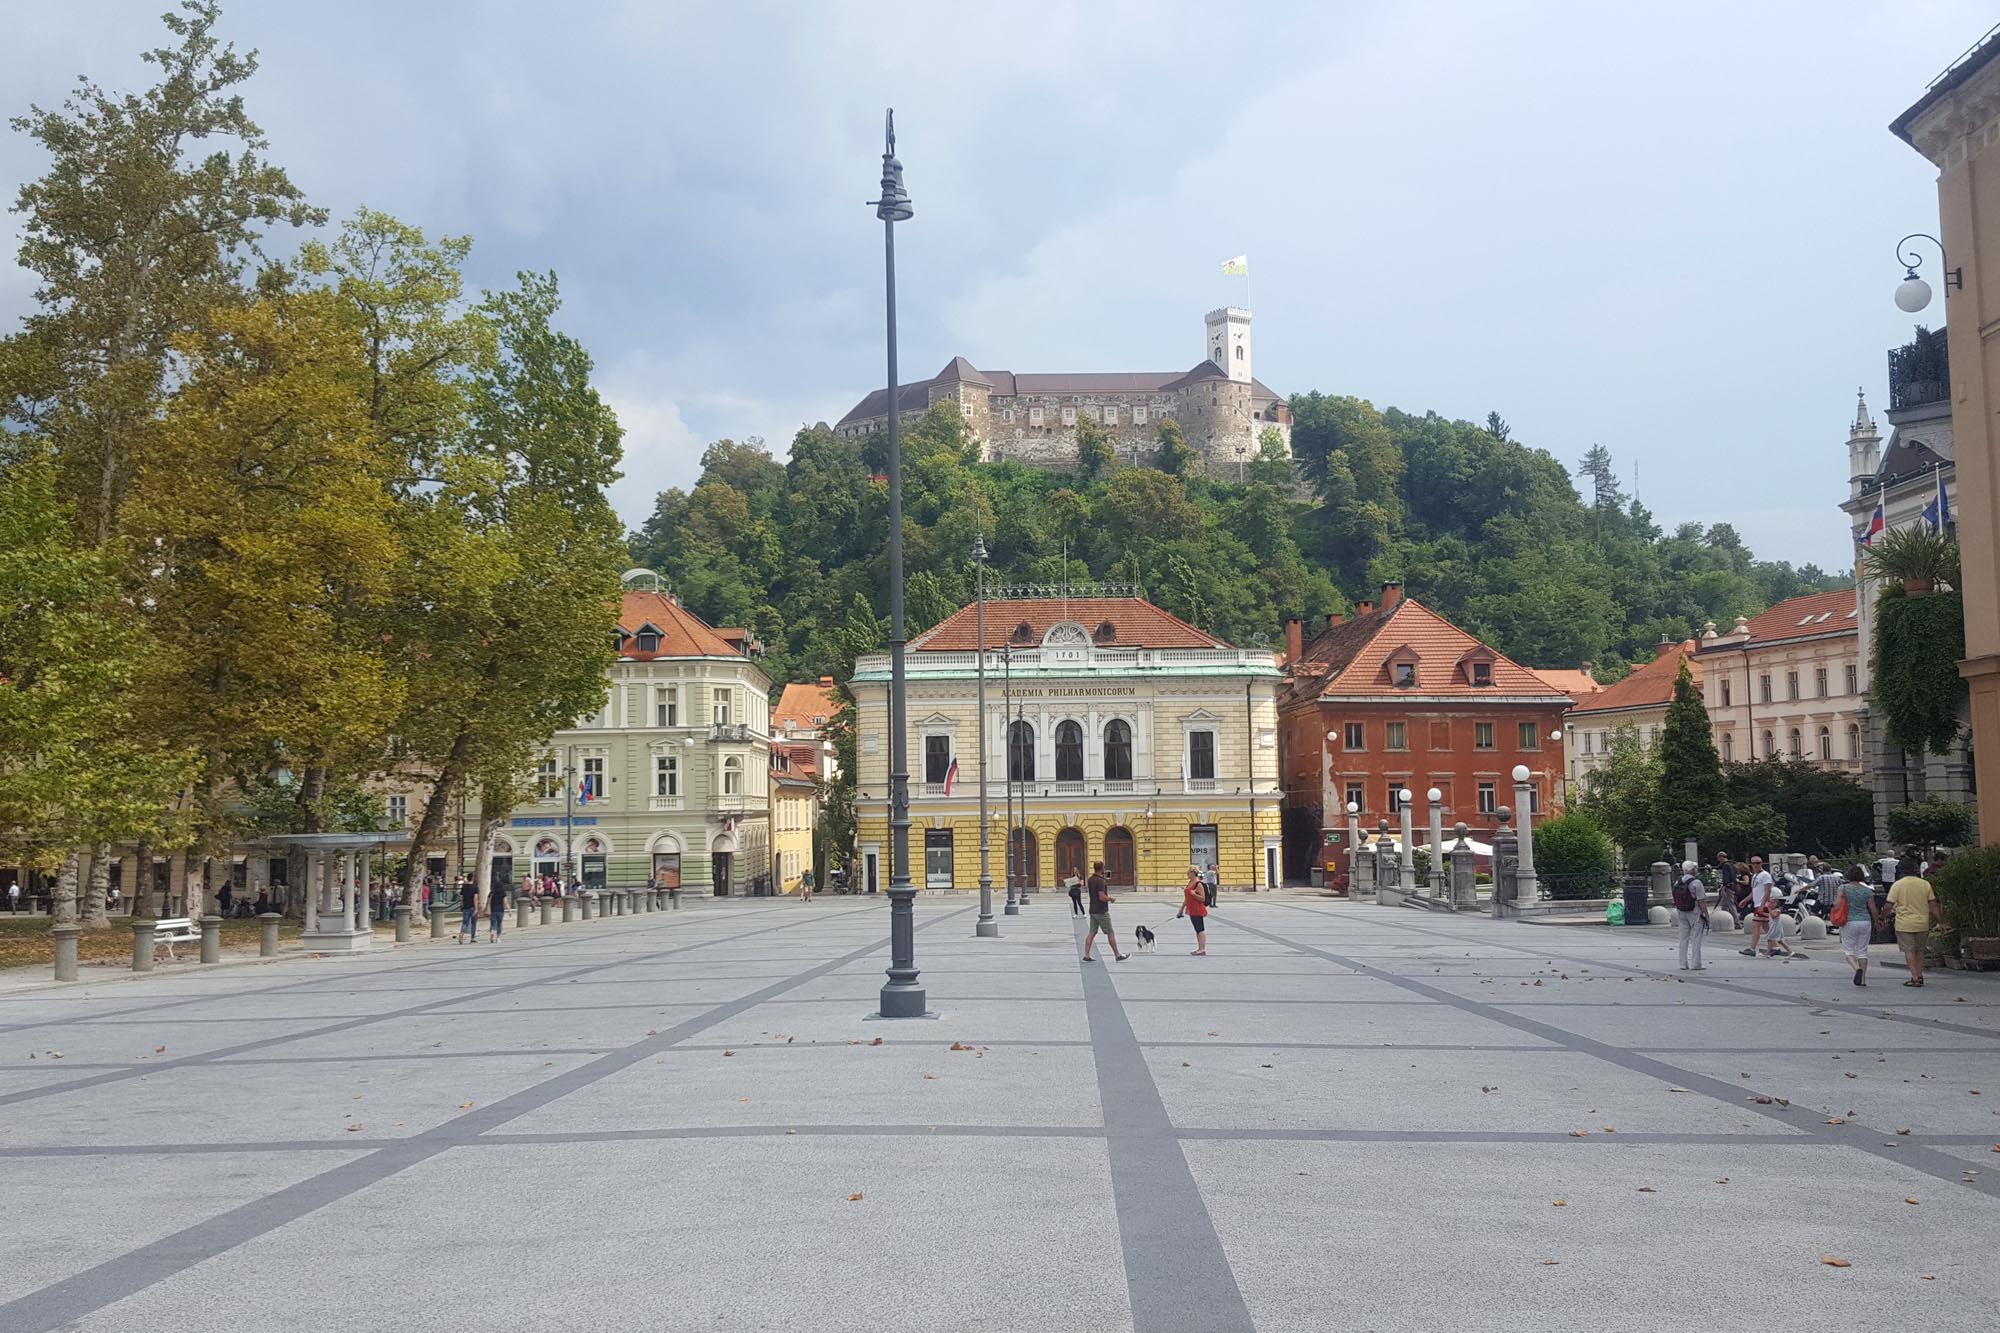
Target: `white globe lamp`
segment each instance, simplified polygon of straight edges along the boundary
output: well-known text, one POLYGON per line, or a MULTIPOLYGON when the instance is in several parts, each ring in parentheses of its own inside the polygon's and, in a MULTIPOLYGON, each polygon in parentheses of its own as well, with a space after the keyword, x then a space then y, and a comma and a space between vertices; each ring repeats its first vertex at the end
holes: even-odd
POLYGON ((1922 311, 1931 303, 1932 291, 1928 283, 1912 272, 1895 290, 1894 301, 1899 310, 1912 314, 1922 311))

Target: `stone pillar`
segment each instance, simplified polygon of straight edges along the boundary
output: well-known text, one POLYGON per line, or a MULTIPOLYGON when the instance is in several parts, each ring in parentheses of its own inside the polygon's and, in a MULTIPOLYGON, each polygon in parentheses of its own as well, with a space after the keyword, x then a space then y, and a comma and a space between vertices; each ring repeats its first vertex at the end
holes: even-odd
POLYGON ((259 916, 260 928, 260 942, 259 953, 261 957, 274 957, 278 950, 279 936, 279 929, 283 919, 282 914, 275 912, 267 912, 259 916))
POLYGON ((1493 880, 1491 900, 1491 913, 1496 917, 1503 916, 1507 906, 1514 901, 1518 860, 1518 849, 1516 836, 1511 826, 1511 808, 1501 805, 1497 810, 1498 825, 1493 835, 1493 880))
POLYGON ((78 980, 78 938, 82 929, 75 924, 55 925, 51 931, 55 946, 54 978, 57 982, 78 980))
POLYGON ((200 931, 199 961, 203 963, 216 963, 220 961, 220 928, 223 920, 219 915, 209 914, 202 917, 198 923, 200 931))
POLYGON ((415 910, 410 903, 399 903, 394 907, 395 942, 399 944, 410 942, 411 934, 411 920, 415 910))
POLYGON ((572 893, 564 896, 562 900, 561 911, 562 922, 566 924, 573 922, 576 918, 577 895, 572 893))
POLYGON ((1532 820, 1533 796, 1530 778, 1518 778, 1516 782, 1516 808, 1520 813, 1517 836, 1518 848, 1518 866, 1516 874, 1516 901, 1531 904, 1539 895, 1532 848, 1532 820))
POLYGON ((1350 853, 1350 880, 1349 895, 1352 900, 1367 894, 1375 893, 1377 885, 1378 858, 1372 848, 1366 848, 1356 843, 1350 853))
POLYGON ((1413 816, 1412 803, 1414 794, 1407 787, 1399 789, 1398 797, 1401 844, 1399 862, 1398 886, 1406 891, 1414 890, 1416 881, 1413 840, 1413 816))
POLYGON ((524 928, 530 924, 530 901, 526 896, 521 896, 517 898, 516 923, 517 928, 524 928))
POLYGON ((153 919, 133 920, 131 927, 133 935, 133 971, 138 972, 154 971, 155 927, 153 919))
POLYGON ((1385 890, 1395 890, 1401 887, 1401 858, 1386 851, 1389 829, 1387 820, 1378 821, 1378 837, 1376 843, 1376 888, 1378 896, 1385 890))
POLYGON ((1477 910, 1476 870, 1477 855, 1466 842, 1467 826, 1462 821, 1455 824, 1456 841, 1448 857, 1449 872, 1448 879, 1450 900, 1455 910, 1477 910))
POLYGON ((581 918, 587 922, 593 919, 596 903, 596 894, 591 891, 585 891, 580 895, 581 901, 581 918))
MULTIPOLYGON (((1433 799, 1427 794, 1429 809, 1429 888, 1432 896, 1449 896, 1454 879, 1448 871, 1447 854, 1443 839, 1443 811, 1441 799, 1433 799)), ((1430 791, 1442 796, 1435 787, 1430 791)))
POLYGON ((435 939, 442 939, 445 933, 447 913, 440 902, 434 897, 429 915, 430 925, 430 938, 435 939))
POLYGON ((355 911, 356 929, 363 932, 372 930, 373 907, 372 900, 372 855, 364 852, 359 859, 359 879, 352 889, 355 900, 355 911))
POLYGON ((1672 899, 1672 886, 1675 869, 1669 862, 1657 861, 1650 864, 1648 874, 1648 906, 1663 899, 1671 903, 1672 899))
POLYGON ((1347 843, 1350 865, 1348 893, 1350 898, 1356 895, 1354 867, 1357 863, 1360 849, 1360 833, 1357 813, 1350 811, 1347 817, 1347 843))
POLYGON ((541 899, 539 915, 539 924, 545 926, 552 923, 552 916, 554 909, 554 900, 546 896, 541 899))

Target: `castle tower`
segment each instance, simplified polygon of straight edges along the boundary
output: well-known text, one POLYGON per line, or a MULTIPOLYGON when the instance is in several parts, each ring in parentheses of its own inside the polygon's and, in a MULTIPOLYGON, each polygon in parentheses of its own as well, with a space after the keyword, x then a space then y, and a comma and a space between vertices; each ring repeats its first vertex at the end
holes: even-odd
POLYGON ((1225 307, 1210 311, 1205 318, 1205 355, 1223 370, 1231 381, 1248 384, 1252 378, 1250 325, 1251 315, 1247 308, 1225 307))
POLYGON ((1857 390, 1857 408, 1848 443, 1850 458, 1850 497, 1857 499, 1862 495, 1866 483, 1874 478, 1880 466, 1881 454, 1881 438, 1870 413, 1861 390, 1857 390))

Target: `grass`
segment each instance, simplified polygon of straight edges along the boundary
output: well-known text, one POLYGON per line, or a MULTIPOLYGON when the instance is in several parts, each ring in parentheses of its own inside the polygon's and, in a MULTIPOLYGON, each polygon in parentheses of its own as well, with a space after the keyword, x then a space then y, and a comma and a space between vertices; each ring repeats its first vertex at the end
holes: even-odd
MULTIPOLYGON (((54 966, 54 944, 49 917, 11 916, 0 912, 0 967, 54 966)), ((79 958, 82 962, 120 961, 130 963, 133 940, 127 917, 115 917, 108 927, 83 930, 78 938, 79 958)), ((221 924, 221 941, 224 949, 253 949, 258 946, 261 926, 256 920, 228 919, 221 924)), ((288 920, 279 925, 280 943, 295 942, 301 934, 302 924, 288 920)), ((197 944, 176 945, 181 957, 198 956, 197 944)), ((376 924, 376 931, 393 933, 393 924, 376 924)))

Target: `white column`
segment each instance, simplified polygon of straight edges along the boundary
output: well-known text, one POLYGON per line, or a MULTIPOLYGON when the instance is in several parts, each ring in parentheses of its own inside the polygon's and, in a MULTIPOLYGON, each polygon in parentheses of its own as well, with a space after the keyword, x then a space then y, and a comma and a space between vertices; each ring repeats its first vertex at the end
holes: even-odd
POLYGON ((1439 885, 1449 885, 1450 881, 1447 864, 1444 858, 1441 792, 1436 787, 1428 791, 1430 884, 1434 894, 1439 885))
POLYGON ((1398 804, 1400 820, 1401 852, 1401 888, 1408 892, 1415 887, 1414 850, 1412 845, 1413 827, 1412 792, 1405 786, 1398 788, 1398 804))
POLYGON ((1518 850, 1517 901, 1532 902, 1539 892, 1532 856, 1532 794, 1531 775, 1524 765, 1514 769, 1518 850))
POLYGON ((352 932, 356 927, 355 854, 351 849, 343 853, 341 860, 341 916, 343 929, 352 932))
POLYGON ((357 896, 358 906, 358 929, 365 932, 372 928, 371 877, 372 853, 363 852, 360 862, 360 877, 357 896))

